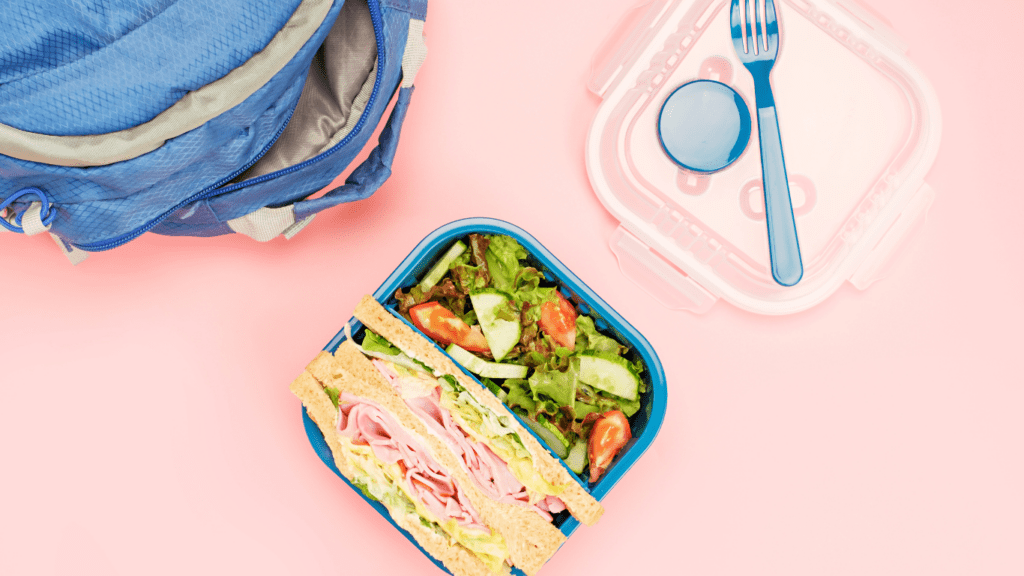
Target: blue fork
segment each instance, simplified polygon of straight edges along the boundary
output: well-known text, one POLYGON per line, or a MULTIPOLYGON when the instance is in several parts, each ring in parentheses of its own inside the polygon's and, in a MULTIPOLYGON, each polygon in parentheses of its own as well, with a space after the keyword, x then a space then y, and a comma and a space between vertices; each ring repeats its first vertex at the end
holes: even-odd
POLYGON ((738 57, 754 79, 761 155, 762 177, 772 274, 777 283, 784 286, 793 286, 802 278, 803 269, 783 153, 776 109, 769 77, 778 53, 779 33, 776 12, 773 0, 731 0, 731 35, 738 57))

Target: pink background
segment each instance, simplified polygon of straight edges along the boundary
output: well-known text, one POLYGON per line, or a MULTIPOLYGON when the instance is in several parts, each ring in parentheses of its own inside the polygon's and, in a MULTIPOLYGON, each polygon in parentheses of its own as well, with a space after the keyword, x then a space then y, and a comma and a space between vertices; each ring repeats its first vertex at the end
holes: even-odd
POLYGON ((304 436, 298 403, 286 385, 339 329, 362 294, 372 291, 423 236, 448 220, 479 215, 500 217, 526 228, 647 336, 665 363, 670 395, 665 425, 652 447, 607 498, 601 523, 578 530, 542 573, 619 576, 627 571, 711 575, 1024 574, 1024 378, 1020 377, 1024 290, 1021 222, 1024 204, 1019 178, 1024 84, 1020 62, 1024 5, 1018 0, 955 2, 869 0, 910 44, 909 53, 938 92, 944 119, 942 147, 928 179, 938 193, 927 223, 895 260, 887 279, 861 293, 848 284, 813 310, 786 317, 759 317, 720 302, 704 317, 663 309, 621 274, 606 242, 617 224, 595 198, 586 176, 582 144, 599 101, 585 89, 591 57, 633 0, 482 2, 433 0, 426 25, 430 55, 420 74, 392 177, 371 199, 325 213, 295 239, 260 245, 246 238, 184 239, 150 235, 72 268, 48 238, 3 234, 0 435, 0 574, 433 574, 435 567, 318 461, 304 436))

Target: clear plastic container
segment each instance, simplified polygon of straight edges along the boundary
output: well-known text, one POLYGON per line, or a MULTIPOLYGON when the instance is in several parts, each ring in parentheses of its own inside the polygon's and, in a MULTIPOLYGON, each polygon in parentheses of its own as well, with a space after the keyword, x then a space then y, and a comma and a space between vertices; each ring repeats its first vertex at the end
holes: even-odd
MULTIPOLYGON (((603 476, 593 484, 581 479, 566 466, 566 471, 600 502, 648 448, 659 431, 665 416, 667 388, 664 372, 658 356, 645 338, 534 238, 522 229, 503 221, 486 218, 470 218, 450 223, 434 231, 420 242, 372 295, 385 306, 393 310, 398 306, 393 294, 399 288, 407 289, 418 283, 429 267, 457 241, 472 233, 508 235, 517 240, 530 255, 530 264, 536 268, 584 313, 594 319, 597 328, 630 348, 629 359, 643 361, 645 369, 641 375, 647 390, 640 396, 641 408, 629 419, 632 437, 603 476)), ((331 452, 320 430, 303 408, 303 420, 308 439, 323 463, 349 484, 335 466, 331 452)), ((397 525, 381 503, 368 498, 358 489, 352 488, 445 572, 443 565, 419 546, 411 535, 397 525)), ((554 523, 568 538, 579 526, 579 522, 566 511, 555 515, 554 523)), ((333 353, 347 337, 343 328, 323 350, 333 353)), ((358 341, 364 328, 357 319, 351 318, 348 323, 351 327, 353 338, 358 341)), ((541 446, 547 446, 516 414, 524 429, 536 437, 541 446)), ((523 572, 516 567, 511 574, 523 576, 523 572)), ((555 453, 550 452, 555 459, 565 464, 555 453)), ((466 375, 475 379, 473 373, 463 370, 466 375)), ((418 332, 418 328, 407 322, 409 327, 418 332)))
POLYGON ((667 307, 705 313, 720 297, 741 308, 761 314, 786 314, 804 310, 826 299, 846 280, 862 290, 880 277, 889 258, 924 216, 935 194, 923 180, 937 153, 941 131, 939 104, 930 85, 905 57, 905 47, 880 18, 850 0, 776 0, 780 24, 780 48, 772 79, 805 273, 798 285, 786 288, 771 279, 756 127, 744 154, 728 168, 707 176, 681 170, 660 147, 656 131, 658 113, 667 96, 683 83, 700 78, 722 81, 740 92, 755 115, 752 78, 736 57, 729 31, 729 0, 656 0, 638 6, 596 58, 589 89, 603 98, 586 142, 588 173, 598 198, 622 224, 609 241, 623 272, 667 307))

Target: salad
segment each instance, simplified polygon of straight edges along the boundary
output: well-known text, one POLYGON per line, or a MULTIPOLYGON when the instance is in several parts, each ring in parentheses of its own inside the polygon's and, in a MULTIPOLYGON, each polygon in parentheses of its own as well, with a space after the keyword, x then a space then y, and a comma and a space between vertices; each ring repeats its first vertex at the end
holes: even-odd
POLYGON ((456 361, 473 374, 526 422, 577 475, 589 470, 589 482, 597 482, 632 435, 628 419, 641 408, 640 395, 645 392, 642 362, 627 359, 628 348, 613 338, 599 332, 593 319, 582 313, 540 271, 530 265, 528 252, 514 239, 504 235, 472 234, 454 244, 430 269, 417 285, 395 292, 399 313, 442 347, 456 361))

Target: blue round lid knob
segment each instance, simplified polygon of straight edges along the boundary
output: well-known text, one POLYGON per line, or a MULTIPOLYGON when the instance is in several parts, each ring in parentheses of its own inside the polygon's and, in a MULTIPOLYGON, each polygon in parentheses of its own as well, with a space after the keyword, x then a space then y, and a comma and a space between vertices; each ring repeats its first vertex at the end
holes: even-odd
POLYGON ((687 170, 698 173, 711 173, 724 169, 735 161, 745 150, 751 136, 751 118, 747 104, 735 90, 726 84, 711 80, 696 80, 682 85, 670 94, 663 105, 658 120, 658 136, 664 150, 675 163, 687 170))

